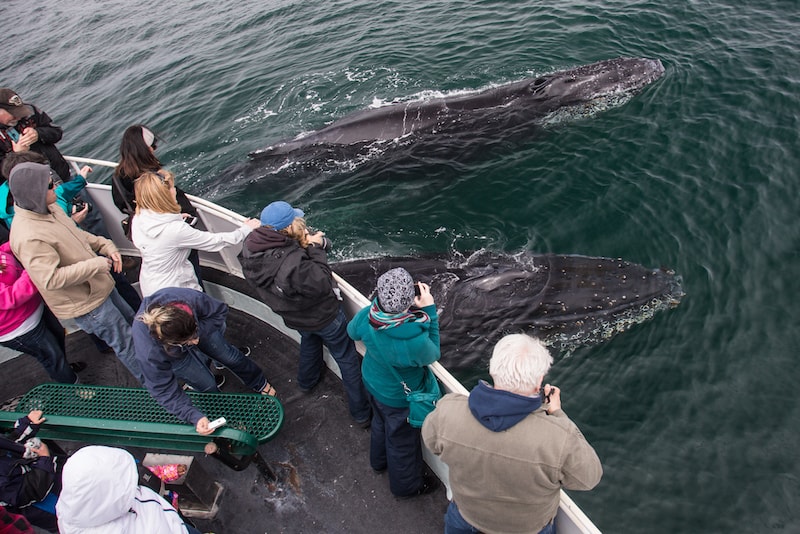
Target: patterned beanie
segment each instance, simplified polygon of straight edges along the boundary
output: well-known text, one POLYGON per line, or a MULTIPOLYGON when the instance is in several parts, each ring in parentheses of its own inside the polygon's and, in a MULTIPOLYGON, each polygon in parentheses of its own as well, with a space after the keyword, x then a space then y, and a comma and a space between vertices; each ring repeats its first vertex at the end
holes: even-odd
POLYGON ((377 290, 380 307, 387 313, 400 313, 406 311, 413 304, 415 296, 414 284, 413 277, 404 269, 399 267, 390 270, 379 277, 377 283, 377 290))

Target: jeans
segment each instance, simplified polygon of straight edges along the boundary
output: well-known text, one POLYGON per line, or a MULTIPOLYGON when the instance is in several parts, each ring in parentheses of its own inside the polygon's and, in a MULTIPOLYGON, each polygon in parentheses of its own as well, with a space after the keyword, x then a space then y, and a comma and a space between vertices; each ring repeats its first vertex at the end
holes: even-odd
POLYGON ((65 354, 65 335, 64 328, 50 310, 45 306, 42 316, 37 326, 30 331, 12 340, 0 343, 4 346, 31 355, 39 361, 53 381, 58 382, 72 384, 77 382, 78 378, 68 365, 65 354))
MULTIPOLYGON (((451 500, 445 514, 445 534, 473 534, 480 533, 480 531, 467 522, 461 515, 455 502, 451 500)), ((539 532, 539 534, 556 534, 555 522, 552 520, 544 527, 539 532)))
POLYGON ((421 446, 421 430, 413 427, 407 422, 408 408, 396 408, 384 404, 370 395, 373 411, 370 441, 370 463, 372 468, 379 471, 388 468, 390 489, 393 494, 400 497, 413 495, 422 487, 424 465, 421 446))
POLYGON ((145 381, 139 364, 135 356, 131 330, 130 326, 134 318, 134 312, 114 289, 103 303, 93 310, 83 315, 74 318, 77 325, 85 331, 94 334, 105 342, 113 349, 120 360, 140 383, 145 381))
POLYGON ((298 384, 301 389, 309 390, 315 386, 320 380, 325 367, 323 356, 323 343, 327 348, 339 367, 348 402, 350 414, 355 421, 360 423, 368 421, 370 417, 370 406, 366 391, 363 385, 361 373, 361 360, 355 348, 354 342, 347 334, 347 318, 341 305, 337 315, 329 324, 317 331, 299 331, 301 337, 298 376, 298 384))
POLYGON ((203 335, 197 346, 185 346, 183 358, 173 358, 172 369, 175 376, 184 381, 199 392, 214 392, 218 391, 214 376, 207 365, 208 357, 222 364, 235 374, 248 387, 259 393, 265 387, 268 381, 259 367, 253 361, 242 354, 240 350, 226 341, 222 332, 216 331, 208 335, 203 335))

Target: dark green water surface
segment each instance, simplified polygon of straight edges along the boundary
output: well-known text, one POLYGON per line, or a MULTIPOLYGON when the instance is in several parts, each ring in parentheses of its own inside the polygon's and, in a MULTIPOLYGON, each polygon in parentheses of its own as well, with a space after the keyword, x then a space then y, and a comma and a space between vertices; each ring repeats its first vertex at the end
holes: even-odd
POLYGON ((686 296, 681 305, 604 343, 558 359, 548 380, 562 386, 565 409, 598 451, 606 472, 595 491, 571 494, 603 532, 640 533, 800 532, 798 318, 800 225, 798 221, 800 104, 800 5, 795 1, 602 1, 522 2, 428 0, 424 2, 247 0, 241 1, 72 2, 4 0, 4 34, 0 51, 3 84, 46 111, 66 130, 60 147, 64 153, 114 160, 123 129, 134 122, 146 122, 165 138, 158 153, 185 189, 251 216, 271 200, 284 199, 305 208, 310 224, 326 231, 335 243, 335 259, 484 248, 512 253, 522 250, 618 257, 652 267, 669 266, 682 276, 686 296), (248 162, 246 154, 376 103, 482 88, 621 55, 660 58, 666 67, 665 77, 623 106, 590 118, 507 139, 494 136, 478 148, 390 151, 366 163, 344 162, 332 169, 290 167, 269 173, 248 162))

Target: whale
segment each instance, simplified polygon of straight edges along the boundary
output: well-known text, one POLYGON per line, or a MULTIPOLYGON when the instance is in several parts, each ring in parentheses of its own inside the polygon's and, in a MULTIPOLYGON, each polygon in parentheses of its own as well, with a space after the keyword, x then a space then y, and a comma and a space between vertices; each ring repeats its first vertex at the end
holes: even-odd
POLYGON ((380 257, 347 260, 332 264, 333 271, 369 298, 375 299, 377 278, 394 267, 404 267, 415 280, 429 284, 439 315, 441 360, 450 370, 473 370, 488 360, 494 344, 508 333, 527 333, 540 339, 558 354, 567 355, 578 349, 604 342, 636 325, 652 319, 658 312, 676 307, 684 295, 681 277, 668 268, 650 268, 620 259, 576 255, 542 254, 525 251, 512 254, 481 249, 468 255, 457 253, 401 257, 380 257))
POLYGON ((359 111, 334 121, 323 128, 282 141, 250 153, 251 158, 286 156, 305 150, 322 148, 361 147, 371 144, 409 138, 455 135, 491 125, 495 131, 511 129, 523 124, 544 125, 591 116, 601 111, 620 106, 662 76, 666 70, 659 59, 619 57, 465 94, 404 101, 359 111))

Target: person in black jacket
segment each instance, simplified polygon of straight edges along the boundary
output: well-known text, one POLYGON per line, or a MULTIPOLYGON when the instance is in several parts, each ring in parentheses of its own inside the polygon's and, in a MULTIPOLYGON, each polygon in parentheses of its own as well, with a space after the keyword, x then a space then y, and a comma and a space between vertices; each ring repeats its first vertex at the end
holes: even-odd
POLYGON ((322 378, 324 369, 323 345, 327 347, 339 367, 348 400, 350 413, 357 424, 368 425, 371 419, 371 411, 360 373, 361 363, 353 342, 347 334, 347 320, 327 259, 330 243, 321 231, 311 234, 307 230, 303 212, 282 201, 270 203, 262 210, 260 218, 262 226, 254 230, 245 240, 239 258, 245 277, 256 290, 262 301, 283 318, 286 325, 299 331, 301 338, 298 377, 299 388, 304 392, 310 392, 322 378))
POLYGON ((23 103, 22 99, 11 88, 0 88, 0 159, 4 158, 7 153, 31 150, 40 153, 48 160, 49 164, 62 181, 71 181, 70 167, 56 146, 63 136, 62 128, 53 123, 52 119, 43 111, 30 104, 23 103))

